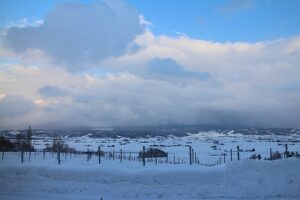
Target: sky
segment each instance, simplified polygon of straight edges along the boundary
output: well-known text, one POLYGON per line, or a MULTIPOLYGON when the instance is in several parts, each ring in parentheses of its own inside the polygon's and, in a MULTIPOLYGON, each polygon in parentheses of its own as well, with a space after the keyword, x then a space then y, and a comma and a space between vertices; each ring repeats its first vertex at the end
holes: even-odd
POLYGON ((114 0, 42 0, 0 0, 0 129, 24 128, 30 125, 43 128, 129 126, 187 124, 208 124, 222 126, 300 128, 300 12, 300 0, 222 0, 200 1, 167 0, 163 1, 130 0, 126 1, 114 0))

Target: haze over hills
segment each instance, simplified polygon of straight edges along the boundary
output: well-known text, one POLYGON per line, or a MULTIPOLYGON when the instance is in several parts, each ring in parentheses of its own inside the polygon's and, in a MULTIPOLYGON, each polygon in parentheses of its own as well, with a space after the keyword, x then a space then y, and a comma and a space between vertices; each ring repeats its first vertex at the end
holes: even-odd
MULTIPOLYGON (((231 134, 254 135, 281 135, 300 134, 300 129, 280 128, 257 128, 235 127, 225 127, 209 125, 162 125, 158 126, 144 126, 110 127, 88 128, 83 127, 81 128, 72 128, 50 129, 33 129, 33 135, 39 136, 40 135, 45 135, 51 137, 54 135, 63 136, 74 137, 78 137, 88 135, 92 138, 109 138, 126 137, 130 138, 147 137, 161 136, 165 137, 172 136, 180 137, 189 135, 190 134, 197 134, 201 132, 217 131, 218 132, 226 135, 227 133, 231 134)), ((0 135, 3 135, 7 137, 12 138, 18 133, 26 133, 28 129, 22 129, 18 130, 4 130, 0 131, 0 135)))

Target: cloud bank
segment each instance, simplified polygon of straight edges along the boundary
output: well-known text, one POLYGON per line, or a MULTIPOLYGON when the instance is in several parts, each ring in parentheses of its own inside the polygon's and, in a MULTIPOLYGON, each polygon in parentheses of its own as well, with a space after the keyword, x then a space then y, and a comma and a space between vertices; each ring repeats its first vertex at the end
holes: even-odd
POLYGON ((292 127, 299 128, 300 120, 300 36, 270 41, 264 41, 256 43, 221 43, 190 38, 186 36, 174 37, 163 35, 154 35, 149 27, 144 29, 144 23, 139 21, 139 15, 125 3, 107 1, 96 4, 66 4, 56 7, 46 18, 43 24, 33 27, 10 27, 5 35, 6 46, 2 46, 1 56, 17 60, 13 62, 3 62, 0 71, 0 128, 28 127, 28 125, 48 127, 107 126, 124 125, 191 124, 210 124, 231 126, 292 127))

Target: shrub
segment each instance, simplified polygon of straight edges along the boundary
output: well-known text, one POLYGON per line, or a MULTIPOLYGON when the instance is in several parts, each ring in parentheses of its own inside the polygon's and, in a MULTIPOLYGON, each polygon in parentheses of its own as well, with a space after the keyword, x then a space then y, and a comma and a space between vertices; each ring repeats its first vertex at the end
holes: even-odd
POLYGON ((255 159, 260 160, 261 159, 261 155, 260 154, 256 155, 258 154, 255 154, 251 155, 249 159, 252 159, 257 160, 255 159))
POLYGON ((276 152, 272 154, 272 160, 282 159, 282 154, 277 151, 276 152))
POLYGON ((60 152, 69 152, 76 153, 76 150, 75 149, 68 146, 69 145, 65 143, 62 139, 58 137, 54 137, 53 140, 52 146, 47 145, 45 149, 43 150, 57 152, 59 151, 60 152))

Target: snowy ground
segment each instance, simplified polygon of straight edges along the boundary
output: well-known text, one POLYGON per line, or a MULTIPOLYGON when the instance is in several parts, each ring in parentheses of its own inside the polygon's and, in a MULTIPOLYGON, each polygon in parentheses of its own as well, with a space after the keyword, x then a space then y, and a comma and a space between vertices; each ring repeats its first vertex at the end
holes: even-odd
MULTIPOLYGON (((262 135, 244 135, 231 131, 216 131, 200 132, 197 134, 192 134, 182 137, 178 137, 171 135, 164 137, 159 136, 143 138, 128 138, 124 137, 114 138, 92 138, 90 134, 79 137, 70 137, 66 135, 62 138, 68 145, 82 151, 90 150, 97 151, 99 145, 102 151, 112 151, 119 152, 121 149, 125 152, 137 152, 141 151, 144 145, 147 149, 151 146, 161 149, 169 153, 171 158, 175 153, 177 160, 177 158, 187 163, 189 162, 189 151, 187 146, 192 146, 199 159, 204 162, 213 162, 217 160, 220 155, 226 153, 226 158, 229 159, 230 153, 229 155, 230 150, 236 151, 238 145, 242 151, 240 154, 241 159, 248 159, 253 153, 261 154, 262 158, 268 158, 270 154, 270 149, 271 147, 273 152, 278 151, 282 153, 286 150, 284 144, 288 144, 288 151, 295 151, 300 153, 300 135, 299 131, 283 135, 270 134, 262 135), (247 151, 252 149, 255 148, 255 152, 247 151)), ((45 137, 42 141, 39 137, 35 140, 33 140, 36 149, 42 149, 47 144, 51 145, 52 141, 52 137, 45 137)), ((233 153, 233 159, 237 160, 237 153, 233 153)))
MULTIPOLYGON (((44 158, 42 152, 32 153, 29 161, 29 154, 25 152, 23 165, 19 153, 5 153, 3 158, 0 162, 0 199, 7 200, 67 199, 77 200, 75 199, 102 200, 133 199, 145 200, 166 199, 175 200, 206 199, 300 199, 300 159, 293 158, 274 161, 262 160, 251 160, 247 159, 254 153, 261 154, 263 158, 268 158, 270 150, 284 152, 286 143, 290 151, 300 152, 299 132, 288 135, 242 135, 237 133, 212 131, 181 137, 169 136, 165 138, 160 136, 145 138, 92 138, 86 135, 77 138, 64 136, 64 140, 69 146, 74 147, 78 150, 89 150, 96 151, 99 145, 102 151, 119 152, 121 148, 127 159, 120 161, 117 157, 114 161, 106 156, 101 158, 101 164, 98 163, 98 157, 94 156, 87 162, 87 155, 78 155, 61 154, 61 165, 57 161, 57 154, 47 152, 44 158), (169 158, 160 160, 162 162, 147 162, 145 167, 137 160, 128 160, 128 152, 139 152, 144 145, 148 148, 153 145, 169 153, 169 158), (189 153, 187 145, 191 145, 195 151, 201 163, 211 163, 220 159, 221 154, 226 153, 226 162, 218 165, 213 167, 208 167, 201 165, 189 165, 189 153), (237 161, 237 153, 233 152, 233 162, 230 162, 230 149, 235 150, 238 144, 243 151, 239 153, 242 161, 237 161), (172 164, 174 154, 177 159, 183 161, 178 164, 172 164), (255 148, 255 152, 247 152, 245 151, 255 148)), ((42 149, 47 144, 52 144, 51 136, 32 140, 36 149, 42 149)))
POLYGON ((0 162, 0 178, 1 182, 0 193, 0 199, 11 200, 59 199, 72 200, 78 199, 99 200, 102 196, 103 200, 120 199, 173 199, 290 199, 300 199, 300 159, 293 159, 273 161, 265 161, 245 160, 238 162, 231 162, 213 167, 161 164, 162 165, 149 164, 144 168, 139 163, 133 164, 129 164, 129 162, 119 163, 107 160, 99 166, 95 158, 87 163, 82 156, 75 158, 73 162, 67 162, 61 165, 55 164, 49 155, 47 160, 40 161, 36 159, 29 163, 20 164, 15 162, 15 155, 6 155, 5 160, 0 162))

